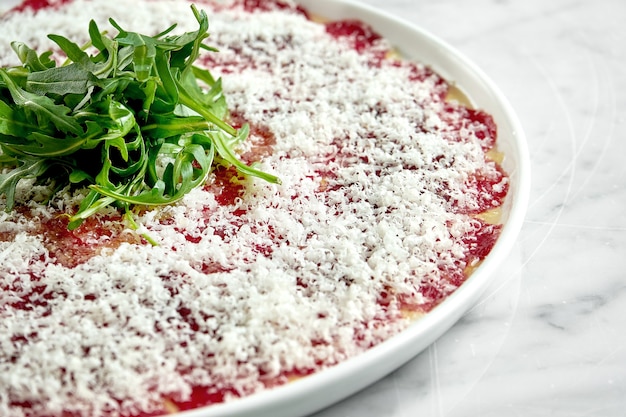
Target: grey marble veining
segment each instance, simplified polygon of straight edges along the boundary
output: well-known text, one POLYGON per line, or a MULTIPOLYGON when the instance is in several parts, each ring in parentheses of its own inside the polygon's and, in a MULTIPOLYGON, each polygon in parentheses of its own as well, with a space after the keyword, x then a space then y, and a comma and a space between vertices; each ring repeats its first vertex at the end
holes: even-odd
POLYGON ((480 303, 439 340, 404 367, 364 391, 320 413, 316 417, 355 416, 520 417, 626 416, 626 213, 626 44, 626 3, 617 0, 592 2, 563 0, 551 1, 476 0, 413 1, 369 0, 364 2, 419 25, 451 44, 479 65, 496 83, 515 107, 527 134, 532 163, 533 182, 527 219, 512 257, 498 270, 493 286, 480 303))

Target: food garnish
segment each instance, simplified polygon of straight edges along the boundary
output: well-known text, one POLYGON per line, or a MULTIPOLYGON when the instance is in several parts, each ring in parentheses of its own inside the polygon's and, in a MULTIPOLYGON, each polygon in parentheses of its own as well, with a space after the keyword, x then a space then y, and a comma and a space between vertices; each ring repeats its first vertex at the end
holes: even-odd
POLYGON ((16 188, 21 179, 33 178, 40 182, 51 181, 57 191, 72 185, 87 186, 89 191, 82 200, 76 212, 70 216, 68 229, 76 229, 86 218, 112 204, 127 212, 135 205, 148 206, 171 204, 205 182, 214 164, 232 164, 242 173, 278 183, 278 178, 246 164, 238 158, 234 149, 249 136, 248 124, 236 129, 227 122, 228 110, 220 79, 215 79, 209 71, 194 65, 202 50, 217 51, 202 42, 209 37, 207 14, 192 5, 192 10, 199 25, 199 30, 171 36, 176 24, 153 37, 125 30, 112 19, 108 20, 119 32, 114 38, 101 31, 93 19, 89 25, 90 42, 82 47, 61 35, 49 35, 67 58, 58 64, 51 50, 40 54, 23 43, 15 42, 11 44, 23 65, 0 69, 0 164, 4 169, 0 173, 0 194, 6 195, 6 210, 14 209, 16 188))

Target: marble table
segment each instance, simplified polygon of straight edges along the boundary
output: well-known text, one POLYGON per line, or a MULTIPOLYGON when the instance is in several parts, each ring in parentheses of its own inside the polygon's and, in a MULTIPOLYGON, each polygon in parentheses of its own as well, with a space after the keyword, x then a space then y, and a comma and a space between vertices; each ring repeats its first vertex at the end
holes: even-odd
MULTIPOLYGON (((496 272, 493 284, 479 302, 447 333, 409 363, 369 388, 319 413, 314 417, 468 417, 521 417, 626 417, 626 207, 626 3, 621 0, 582 1, 578 0, 474 0, 364 0, 368 4, 417 24, 453 45, 482 68, 494 80, 509 99, 524 125, 532 161, 533 182, 528 213, 519 240, 508 259, 496 272)), ((1 0, 0 10, 18 1, 1 0)))
POLYGON ((365 0, 366 3, 416 24, 440 37, 478 64, 498 85, 511 102, 525 127, 532 164, 532 189, 527 217, 517 244, 508 260, 498 269, 492 288, 450 331, 402 368, 356 395, 314 416, 319 417, 411 417, 418 416, 441 417, 539 417, 626 416, 626 25, 626 2, 619 0, 580 1, 570 0, 479 0, 468 2, 457 0, 365 0))

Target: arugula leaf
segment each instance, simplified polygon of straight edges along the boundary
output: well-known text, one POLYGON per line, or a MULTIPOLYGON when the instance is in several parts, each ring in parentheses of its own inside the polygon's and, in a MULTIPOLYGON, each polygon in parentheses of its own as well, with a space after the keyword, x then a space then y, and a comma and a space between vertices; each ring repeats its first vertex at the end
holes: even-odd
POLYGON ((27 77, 26 82, 26 87, 28 91, 39 95, 54 94, 60 95, 67 94, 85 94, 89 87, 96 85, 98 78, 89 71, 76 64, 72 64, 68 66, 30 73, 27 77))
POLYGON ((0 101, 0 135, 10 135, 21 132, 21 127, 16 119, 15 113, 13 109, 8 105, 2 101, 0 101))
POLYGON ((89 23, 87 45, 81 46, 60 35, 48 35, 67 57, 58 67, 50 51, 39 54, 25 44, 13 41, 12 47, 22 63, 19 67, 0 68, 0 163, 6 168, 0 175, 0 194, 6 194, 8 211, 14 207, 16 185, 25 178, 58 180, 59 172, 66 174, 60 186, 88 186, 89 191, 74 214, 70 216, 69 229, 77 228, 88 217, 111 205, 126 211, 128 217, 134 205, 150 206, 174 203, 206 181, 218 155, 220 163, 231 163, 242 173, 276 183, 280 182, 278 178, 247 165, 239 160, 235 148, 250 135, 248 125, 236 130, 227 122, 228 110, 220 79, 215 79, 210 71, 193 65, 203 51, 217 51, 203 43, 209 36, 207 14, 192 5, 191 9, 198 23, 198 30, 174 35, 175 24, 154 36, 127 31, 111 18, 110 23, 119 31, 115 37, 100 31, 94 20, 89 23), (86 53, 89 46, 96 52, 86 53))
POLYGON ((80 125, 73 117, 69 115, 70 109, 63 105, 56 104, 53 99, 46 96, 28 92, 16 85, 13 80, 6 71, 0 69, 0 75, 10 92, 15 104, 33 112, 36 115, 40 125, 44 125, 48 122, 52 122, 56 128, 63 133, 80 133, 81 129, 80 125))
POLYGON ((13 50, 15 51, 21 61, 27 69, 33 72, 46 70, 55 66, 55 62, 51 58, 52 52, 43 53, 40 57, 36 51, 32 49, 23 43, 19 42, 13 42, 11 45, 13 50))
POLYGON ((50 161, 46 159, 41 159, 25 158, 20 161, 20 164, 6 174, 0 173, 0 189, 4 189, 5 191, 7 202, 7 209, 12 210, 15 203, 15 196, 16 186, 19 181, 23 179, 39 177, 46 172, 51 165, 50 161))

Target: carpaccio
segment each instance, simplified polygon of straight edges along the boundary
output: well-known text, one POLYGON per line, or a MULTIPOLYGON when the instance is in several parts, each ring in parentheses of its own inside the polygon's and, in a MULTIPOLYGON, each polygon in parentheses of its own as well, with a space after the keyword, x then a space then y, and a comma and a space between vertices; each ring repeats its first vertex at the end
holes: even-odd
MULTIPOLYGON (((155 416, 231 400, 268 389, 344 361, 391 337, 451 294, 493 247, 501 228, 483 215, 499 208, 508 192, 508 177, 491 157, 498 132, 490 115, 447 99, 448 83, 424 65, 396 58, 390 45, 363 22, 350 20, 315 23, 303 8, 287 1, 238 0, 224 3, 196 2, 209 13, 212 27, 210 42, 221 51, 204 56, 201 63, 222 77, 234 124, 251 123, 251 139, 241 150, 241 159, 257 162, 283 179, 281 187, 244 178, 230 167, 218 166, 206 186, 191 193, 181 204, 156 210, 136 210, 137 222, 159 245, 151 247, 138 233, 128 230, 118 212, 106 211, 70 233, 63 213, 75 206, 80 193, 68 191, 45 204, 36 201, 44 186, 25 185, 20 207, 3 215, 0 230, 0 415, 8 417, 155 416)), ((188 3, 182 0, 139 1, 125 17, 126 0, 89 3, 82 0, 29 0, 0 19, 4 35, 48 49, 45 33, 64 33, 72 37, 84 36, 89 18, 104 24, 109 16, 138 31, 154 33, 180 20, 182 27, 193 27, 188 3)), ((0 64, 15 65, 6 45, 1 45, 0 64)))

